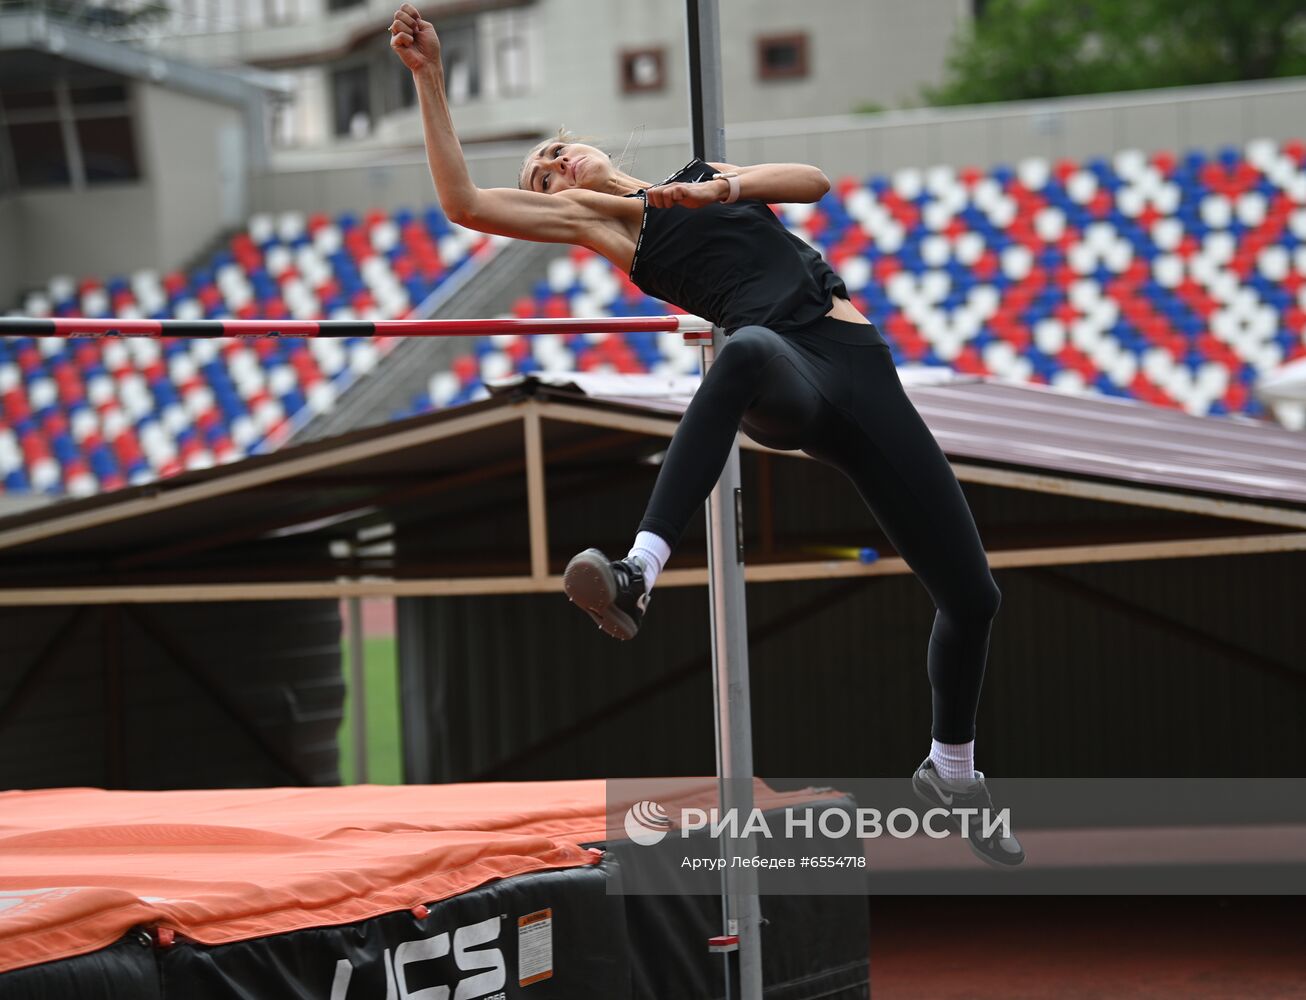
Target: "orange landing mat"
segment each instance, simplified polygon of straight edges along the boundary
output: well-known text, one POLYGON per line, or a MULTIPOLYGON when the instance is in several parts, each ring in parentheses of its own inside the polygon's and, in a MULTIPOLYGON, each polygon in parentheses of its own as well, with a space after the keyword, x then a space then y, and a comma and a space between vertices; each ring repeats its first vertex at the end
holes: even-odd
POLYGON ((310 927, 348 923, 454 896, 490 881, 535 871, 596 864, 603 854, 578 845, 605 839, 605 782, 598 780, 429 786, 247 789, 162 792, 111 792, 91 788, 0 792, 0 972, 92 951, 110 945, 135 925, 157 925, 204 944, 220 944, 310 927))

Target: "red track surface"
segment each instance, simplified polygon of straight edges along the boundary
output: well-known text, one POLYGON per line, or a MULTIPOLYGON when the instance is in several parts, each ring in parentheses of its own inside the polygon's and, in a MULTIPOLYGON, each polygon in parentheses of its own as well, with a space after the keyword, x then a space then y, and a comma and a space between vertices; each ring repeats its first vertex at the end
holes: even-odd
POLYGON ((889 897, 871 900, 872 1000, 1129 1000, 1285 1000, 1306 998, 1306 902, 1297 897, 889 897))
MULTIPOLYGON (((396 632, 396 615, 395 602, 388 598, 368 598, 362 600, 361 605, 364 636, 368 638, 393 637, 396 632)), ((348 637, 348 617, 347 602, 342 599, 340 603, 340 611, 342 626, 342 637, 348 637)))

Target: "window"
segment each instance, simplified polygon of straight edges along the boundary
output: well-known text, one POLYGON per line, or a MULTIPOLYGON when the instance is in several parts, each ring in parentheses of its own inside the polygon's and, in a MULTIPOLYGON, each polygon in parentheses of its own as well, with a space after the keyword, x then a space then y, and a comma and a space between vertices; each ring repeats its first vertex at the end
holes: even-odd
POLYGON ((484 78, 480 81, 483 88, 483 96, 510 98, 528 95, 535 84, 531 57, 532 39, 535 33, 534 11, 518 8, 489 12, 476 21, 480 47, 492 63, 485 68, 484 78))
POLYGON ((372 121, 369 88, 369 73, 366 65, 336 71, 332 75, 333 112, 334 134, 339 137, 362 137, 370 133, 372 121))
POLYGON ((508 97, 525 95, 529 90, 529 81, 526 40, 522 37, 518 36, 504 39, 498 43, 496 54, 496 67, 498 75, 500 96, 508 97))
POLYGON ((268 25, 283 25, 295 23, 300 17, 300 13, 298 0, 263 0, 263 22, 268 25))
POLYGON ((104 182, 128 180, 139 176, 132 139, 130 118, 123 117, 80 118, 76 123, 76 132, 87 184, 104 182))
POLYGON ((289 101, 277 101, 270 106, 270 133, 273 145, 279 148, 287 148, 294 145, 296 137, 295 133, 296 121, 293 106, 289 101))
POLYGON ((68 187, 72 182, 70 160, 64 139, 57 98, 53 87, 35 90, 9 91, 0 94, 0 105, 3 109, 5 126, 4 131, 13 171, 13 179, 19 188, 68 187))
POLYGON ((69 90, 69 96, 74 108, 80 109, 107 104, 125 104, 127 98, 126 87, 120 83, 72 86, 69 90))
POLYGON ((651 49, 628 50, 621 53, 621 78, 623 93, 640 93, 661 91, 665 88, 664 49, 651 49))
POLYGON ((60 122, 12 123, 8 129, 9 142, 13 153, 18 185, 23 188, 66 187, 71 185, 71 169, 60 122))
POLYGON ((805 78, 808 74, 808 38, 805 32, 778 36, 762 37, 757 40, 757 76, 762 80, 792 79, 805 78))
POLYGON ((55 114, 57 110, 57 102, 54 88, 43 88, 35 90, 11 91, 5 92, 1 98, 5 109, 11 115, 21 112, 45 112, 51 115, 55 114))
POLYGON ((388 111, 397 108, 407 108, 413 106, 417 103, 416 90, 412 75, 406 67, 396 59, 390 58, 384 65, 388 70, 394 83, 393 93, 394 97, 393 107, 385 109, 388 111))
POLYGON ((75 187, 139 179, 140 174, 128 88, 121 80, 102 79, 98 80, 57 80, 53 86, 25 91, 0 92, 0 141, 8 147, 0 162, 8 161, 13 181, 21 188, 75 187))
POLYGON ((441 46, 447 96, 450 104, 460 104, 478 96, 480 91, 479 66, 477 55, 477 39, 474 22, 440 28, 441 46))
POLYGON ((122 83, 70 87, 69 95, 73 110, 75 130, 86 181, 90 184, 133 179, 139 174, 130 118, 125 112, 128 92, 122 83))

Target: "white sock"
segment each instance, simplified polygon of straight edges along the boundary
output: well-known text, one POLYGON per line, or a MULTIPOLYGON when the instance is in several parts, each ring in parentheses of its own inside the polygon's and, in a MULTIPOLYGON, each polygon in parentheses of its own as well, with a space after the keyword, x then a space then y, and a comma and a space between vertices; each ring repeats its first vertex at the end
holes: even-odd
POLYGON ((956 784, 969 784, 976 780, 974 765, 974 740, 963 744, 947 744, 934 740, 931 746, 930 759, 939 775, 947 781, 956 784))
POLYGON ((660 536, 650 531, 639 531, 627 557, 638 557, 643 564, 646 592, 651 592, 655 581, 670 556, 670 545, 660 536))

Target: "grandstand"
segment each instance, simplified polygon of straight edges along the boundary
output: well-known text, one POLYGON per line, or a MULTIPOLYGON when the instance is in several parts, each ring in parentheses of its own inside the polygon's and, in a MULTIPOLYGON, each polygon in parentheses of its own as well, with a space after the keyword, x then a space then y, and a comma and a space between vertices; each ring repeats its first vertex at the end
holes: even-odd
MULTIPOLYGON (((1261 141, 1239 148, 1146 156, 1133 150, 1080 162, 1031 159, 985 171, 939 167, 860 179, 845 176, 819 204, 776 206, 788 226, 823 252, 845 280, 856 305, 884 329, 899 365, 923 364, 1129 398, 1201 415, 1276 418, 1295 429, 1306 423, 1302 404, 1276 403, 1272 411, 1251 391, 1258 376, 1306 353, 1306 143, 1261 141)), ((8 342, 0 345, 0 390, 7 426, 0 430, 0 472, 7 492, 89 493, 242 457, 281 442, 374 366, 389 344, 286 339, 251 341, 8 342)), ((29 316, 392 318, 406 315, 488 240, 449 223, 433 206, 420 213, 257 216, 202 266, 187 273, 143 273, 101 281, 56 278, 21 305, 29 316)), ((673 334, 483 337, 393 415, 401 416, 480 399, 489 380, 539 370, 695 373, 698 357, 673 334)), ((518 316, 653 315, 672 311, 595 254, 578 248, 551 259, 532 292, 511 307, 518 316)))
MULTIPOLYGON (((845 177, 819 204, 779 206, 786 225, 819 248, 844 279, 858 308, 877 321, 892 343, 897 364, 929 364, 1135 399, 1196 414, 1266 416, 1266 407, 1250 391, 1259 374, 1306 353, 1306 144, 1255 142, 1244 150, 1194 151, 1182 157, 1125 152, 1081 162, 1028 159, 1014 168, 906 170, 863 182, 845 177)), ((695 360, 667 341, 576 338, 562 341, 486 338, 411 404, 414 412, 464 401, 484 382, 505 374, 543 369, 688 372, 695 360)), ((545 279, 513 309, 517 315, 629 315, 665 313, 669 306, 642 293, 627 277, 590 252, 580 250, 553 262, 545 279)), ((1303 426, 1302 409, 1284 406, 1277 415, 1292 426, 1303 426)))
MULTIPOLYGON (((0 476, 5 492, 83 495, 238 459, 276 445, 313 414, 322 412, 392 346, 388 341, 357 337, 339 341, 293 338, 237 340, 133 339, 77 342, 27 338, 0 341, 0 476)), ((98 316, 200 319, 222 317, 373 319, 402 317, 427 298, 489 241, 480 234, 452 225, 435 206, 420 212, 337 216, 257 215, 198 268, 164 274, 148 271, 102 280, 54 277, 43 290, 30 293, 21 307, 28 316, 98 316)))

